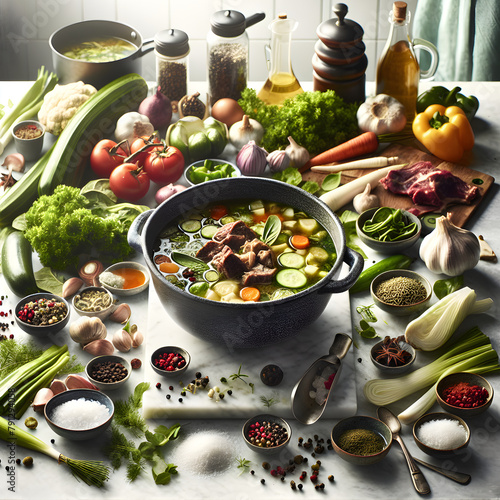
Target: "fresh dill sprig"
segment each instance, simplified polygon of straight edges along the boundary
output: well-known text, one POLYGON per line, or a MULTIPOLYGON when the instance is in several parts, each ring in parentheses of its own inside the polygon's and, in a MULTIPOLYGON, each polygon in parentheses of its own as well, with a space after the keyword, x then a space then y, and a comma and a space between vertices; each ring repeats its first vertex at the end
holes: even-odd
POLYGON ((249 470, 251 465, 251 461, 246 459, 242 457, 238 457, 236 458, 237 464, 238 462, 237 468, 241 469, 240 475, 241 474, 248 471, 249 470))
POLYGON ((19 367, 39 357, 44 351, 31 341, 25 342, 19 342, 14 339, 5 339, 0 341, 0 379, 4 378, 19 367))
POLYGON ((268 398, 265 396, 261 396, 260 399, 264 406, 265 406, 268 408, 277 403, 278 401, 273 398, 268 398))
POLYGON ((241 371, 242 365, 240 364, 238 371, 238 372, 231 375, 228 377, 232 380, 236 380, 239 379, 243 381, 246 385, 248 383, 242 378, 248 378, 248 375, 244 374, 241 373, 241 371))
POLYGON ((115 409, 114 420, 116 424, 128 429, 134 436, 138 437, 147 430, 147 426, 145 420, 139 411, 142 406, 142 397, 144 393, 149 387, 149 383, 144 382, 137 385, 133 392, 126 401, 115 401, 115 409))

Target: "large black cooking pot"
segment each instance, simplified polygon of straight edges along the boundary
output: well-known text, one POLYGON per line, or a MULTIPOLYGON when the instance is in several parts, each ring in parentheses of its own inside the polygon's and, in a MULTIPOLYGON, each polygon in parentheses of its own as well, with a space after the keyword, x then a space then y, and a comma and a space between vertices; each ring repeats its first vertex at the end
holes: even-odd
MULTIPOLYGON (((176 322, 192 334, 205 340, 223 342, 230 348, 255 347, 283 340, 295 334, 318 318, 326 307, 332 294, 346 291, 354 284, 363 268, 363 259, 358 253, 347 248, 345 234, 340 219, 321 201, 300 188, 275 180, 252 177, 242 177, 211 181, 194 186, 178 193, 164 202, 155 209, 144 213, 135 220, 129 232, 129 242, 132 247, 142 252, 149 268, 155 288, 163 306, 176 322), (154 245, 160 232, 171 222, 194 207, 200 207, 210 203, 238 199, 253 199, 257 198, 287 204, 312 216, 330 233, 337 250, 337 261, 326 277, 311 287, 292 296, 277 300, 247 304, 218 302, 195 296, 170 284, 157 269, 152 259, 154 245), (338 280, 344 261, 350 268, 347 275, 338 280)), ((336 307, 334 301, 330 307, 336 307)))
POLYGON ((49 39, 49 44, 52 50, 52 58, 54 70, 58 77, 60 85, 78 81, 93 85, 98 89, 117 78, 130 73, 141 74, 141 56, 153 50, 154 46, 144 49, 143 45, 152 43, 153 39, 144 40, 139 32, 130 26, 119 22, 104 20, 88 20, 66 26, 54 32, 49 39), (82 42, 109 37, 116 37, 130 42, 136 46, 136 50, 126 57, 115 61, 105 62, 91 62, 78 60, 66 57, 62 54, 71 46, 82 42))

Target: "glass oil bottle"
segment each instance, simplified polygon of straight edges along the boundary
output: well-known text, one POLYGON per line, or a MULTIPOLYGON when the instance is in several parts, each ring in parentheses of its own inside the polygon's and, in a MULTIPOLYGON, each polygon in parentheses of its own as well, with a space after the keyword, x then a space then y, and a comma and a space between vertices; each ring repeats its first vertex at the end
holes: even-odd
POLYGON ((266 46, 266 50, 269 73, 269 75, 264 85, 258 94, 258 97, 267 104, 274 105, 281 105, 285 99, 290 98, 303 92, 303 90, 298 80, 293 73, 291 61, 291 37, 292 33, 296 28, 298 23, 292 19, 288 19, 286 14, 282 14, 269 25, 271 32, 271 42, 270 46, 266 46))

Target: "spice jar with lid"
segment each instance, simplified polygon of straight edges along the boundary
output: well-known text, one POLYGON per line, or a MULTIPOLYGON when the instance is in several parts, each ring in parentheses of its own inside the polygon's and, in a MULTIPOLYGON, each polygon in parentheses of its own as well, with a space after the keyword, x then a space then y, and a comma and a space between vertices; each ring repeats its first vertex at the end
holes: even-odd
POLYGON ((187 94, 188 70, 188 55, 190 50, 188 35, 183 31, 175 29, 169 29, 158 32, 154 38, 156 62, 156 73, 157 83, 162 93, 172 101, 178 101, 187 94))
POLYGON ((362 27, 354 21, 345 18, 348 12, 347 5, 340 3, 334 5, 333 10, 336 17, 323 22, 318 27, 316 32, 319 39, 315 45, 315 53, 312 60, 313 72, 313 89, 320 91, 333 90, 347 102, 363 102, 365 98, 366 69, 368 62, 365 52, 365 45, 362 40, 364 32, 362 27))
POLYGON ((257 13, 247 18, 238 11, 230 10, 216 11, 211 18, 211 28, 207 36, 208 52, 208 75, 210 102, 211 106, 220 98, 231 98, 237 100, 241 97, 241 92, 247 87, 248 71, 249 40, 246 28, 264 19, 265 13, 257 13))

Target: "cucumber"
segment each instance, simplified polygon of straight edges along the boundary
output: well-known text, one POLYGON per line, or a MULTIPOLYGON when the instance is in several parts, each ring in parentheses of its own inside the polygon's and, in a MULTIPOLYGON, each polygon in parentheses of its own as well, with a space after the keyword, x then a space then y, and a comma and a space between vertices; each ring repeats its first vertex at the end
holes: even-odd
POLYGON ((82 178, 93 148, 100 140, 110 135, 118 118, 127 112, 137 107, 147 95, 148 89, 146 81, 139 75, 132 73, 118 78, 102 88, 82 105, 68 123, 60 135, 40 178, 38 189, 40 195, 52 193, 56 186, 63 184, 74 186, 78 186, 82 178))
POLYGON ((193 219, 189 219, 189 220, 184 221, 180 224, 180 228, 184 231, 190 233, 194 233, 200 230, 201 228, 201 222, 198 220, 193 219))
POLYGON ((201 231, 201 235, 205 238, 208 239, 212 239, 213 237, 220 227, 215 225, 210 224, 202 227, 201 231))
POLYGON ((278 256, 278 261, 280 265, 286 268, 300 269, 300 268, 304 267, 305 263, 305 258, 301 255, 294 252, 284 252, 278 256))
POLYGON ((287 268, 279 271, 276 276, 276 280, 278 284, 287 288, 291 288, 293 289, 300 288, 306 285, 308 280, 304 273, 296 269, 287 268))
POLYGON ((380 261, 366 269, 361 273, 358 279, 350 289, 349 292, 352 294, 368 290, 373 279, 383 272, 396 269, 408 269, 414 260, 406 255, 397 254, 386 258, 380 261))
POLYGON ((32 262, 32 247, 21 231, 14 230, 6 236, 1 253, 1 266, 5 281, 14 294, 21 298, 39 291, 35 280, 32 262))

